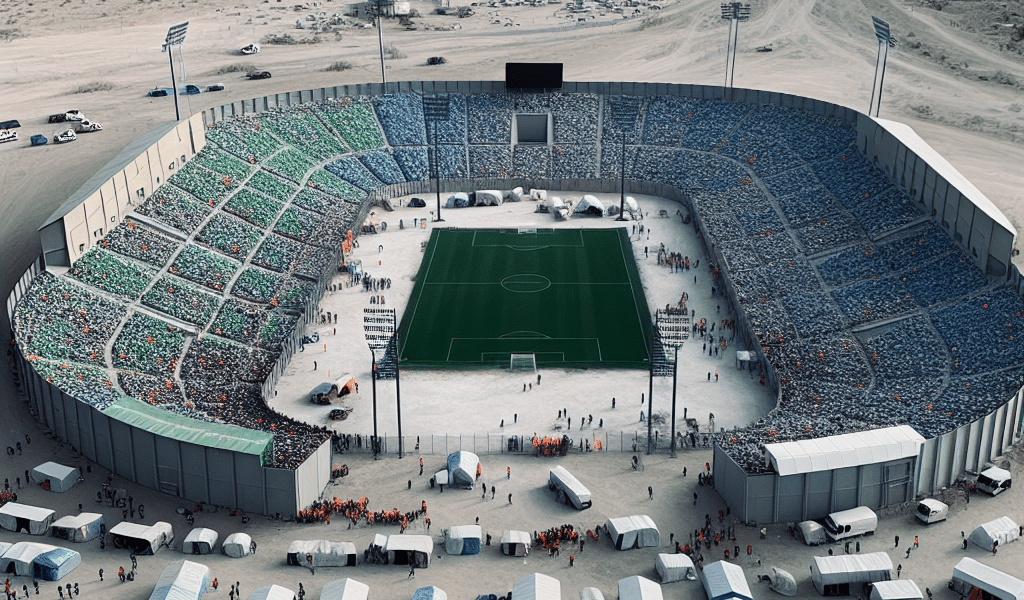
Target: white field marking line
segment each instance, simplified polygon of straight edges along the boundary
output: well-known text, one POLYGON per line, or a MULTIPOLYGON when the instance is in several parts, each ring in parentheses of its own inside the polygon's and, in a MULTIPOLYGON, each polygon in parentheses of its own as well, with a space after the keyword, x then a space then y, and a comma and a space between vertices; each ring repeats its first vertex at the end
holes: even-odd
MULTIPOLYGON (((428 263, 427 269, 424 275, 424 285, 426 285, 430 270, 432 266, 432 262, 437 250, 438 243, 434 243, 428 263)), ((415 322, 415 317, 418 310, 418 307, 423 295, 421 292, 418 296, 409 321, 411 327, 415 322)), ((438 232, 436 242, 440 242, 440 238, 444 230, 432 230, 438 232)), ((403 344, 402 350, 399 355, 404 354, 404 350, 405 344, 403 344)))
MULTIPOLYGON (((623 265, 629 281, 629 285, 638 319, 638 325, 642 325, 642 320, 640 316, 640 308, 637 306, 635 290, 632 285, 632 279, 625 258, 625 254, 623 246, 623 238, 620 234, 618 237, 620 245, 620 256, 622 256, 623 261, 623 265)), ((650 352, 650 344, 645 334, 645 344, 650 352)), ((652 360, 649 355, 649 360, 652 360)))

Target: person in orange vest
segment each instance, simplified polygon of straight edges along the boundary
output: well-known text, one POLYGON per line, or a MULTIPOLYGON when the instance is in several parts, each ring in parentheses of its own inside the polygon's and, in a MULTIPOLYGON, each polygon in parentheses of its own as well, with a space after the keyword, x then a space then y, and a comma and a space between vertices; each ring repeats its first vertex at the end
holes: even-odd
POLYGON ((506 470, 507 479, 510 479, 510 475, 511 469, 509 465, 508 467, 507 465, 506 470))
POLYGON ((212 583, 212 586, 214 590, 217 590, 219 583, 217 578, 215 578, 212 583))
POLYGON ((476 467, 476 480, 479 480, 482 474, 482 468, 481 463, 478 462, 477 466, 476 467))
POLYGON ((421 476, 423 475, 424 467, 424 462, 422 458, 423 457, 419 458, 419 470, 420 468, 419 475, 421 476))

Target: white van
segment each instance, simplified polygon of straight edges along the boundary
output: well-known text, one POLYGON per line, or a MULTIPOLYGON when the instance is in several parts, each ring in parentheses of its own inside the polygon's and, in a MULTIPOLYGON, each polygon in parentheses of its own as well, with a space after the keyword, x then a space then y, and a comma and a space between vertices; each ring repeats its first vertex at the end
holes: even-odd
POLYGON ((1012 483, 1011 474, 1009 471, 996 467, 992 467, 979 474, 976 484, 977 489, 994 496, 1010 488, 1012 483))
POLYGON ((924 499, 918 505, 916 513, 916 517, 923 523, 928 524, 941 521, 946 519, 948 514, 948 505, 940 501, 933 499, 924 499))
POLYGON ((877 527, 878 517, 869 507, 862 506, 830 514, 824 519, 825 532, 832 541, 838 541, 856 536, 873 534, 877 527))

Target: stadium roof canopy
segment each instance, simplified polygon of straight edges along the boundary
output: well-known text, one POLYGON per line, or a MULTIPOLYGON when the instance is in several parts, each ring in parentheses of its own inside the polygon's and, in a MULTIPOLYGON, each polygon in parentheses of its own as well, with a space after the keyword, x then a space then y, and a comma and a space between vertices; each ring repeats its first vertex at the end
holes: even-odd
POLYGON ((905 425, 821 438, 764 445, 776 472, 783 476, 830 470, 896 460, 909 457, 916 457, 925 439, 910 426, 905 425))

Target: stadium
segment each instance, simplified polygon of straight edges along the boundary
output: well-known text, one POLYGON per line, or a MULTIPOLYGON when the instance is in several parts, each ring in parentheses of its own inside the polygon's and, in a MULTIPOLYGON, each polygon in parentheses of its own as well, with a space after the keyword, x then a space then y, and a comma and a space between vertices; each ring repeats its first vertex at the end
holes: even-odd
POLYGON ((630 191, 672 199, 687 215, 721 276, 718 292, 739 316, 736 331, 777 396, 776 408, 746 428, 714 433, 716 487, 739 518, 766 523, 819 516, 819 502, 795 515, 782 499, 785 475, 768 458, 767 446, 910 425, 916 433, 908 453, 802 472, 794 497, 805 497, 827 476, 825 509, 843 508, 842 467, 887 473, 869 484, 885 493, 853 497, 881 508, 935 492, 1002 454, 1019 437, 1024 346, 1020 274, 1010 261, 1016 230, 989 201, 908 127, 816 99, 762 91, 710 86, 622 82, 565 82, 560 91, 524 94, 492 81, 437 81, 343 86, 276 94, 206 110, 138 138, 40 227, 43 255, 8 298, 20 383, 38 420, 93 461, 140 485, 185 498, 257 513, 292 515, 319 498, 330 478, 331 432, 272 411, 266 405, 342 259, 347 230, 358 232, 372 210, 399 196, 430 193, 435 163, 445 192, 516 188, 615 193, 624 172, 630 191), (424 100, 442 94, 450 99, 448 118, 428 125, 424 100), (544 119, 545 140, 518 143, 527 117, 544 119))

